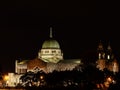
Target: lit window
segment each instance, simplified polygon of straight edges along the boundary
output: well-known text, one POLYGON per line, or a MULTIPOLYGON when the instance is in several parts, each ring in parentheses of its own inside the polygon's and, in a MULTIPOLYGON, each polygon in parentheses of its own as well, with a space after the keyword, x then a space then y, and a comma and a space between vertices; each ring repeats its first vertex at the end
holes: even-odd
POLYGON ((99 60, 101 57, 101 53, 99 53, 99 60))
POLYGON ((49 53, 49 51, 45 51, 45 53, 49 53))
POLYGON ((53 52, 52 50, 52 53, 56 53, 55 49, 53 52))
POLYGON ((60 53, 60 51, 57 52, 60 53))
POLYGON ((110 55, 109 56, 108 54, 107 59, 110 59, 110 55))

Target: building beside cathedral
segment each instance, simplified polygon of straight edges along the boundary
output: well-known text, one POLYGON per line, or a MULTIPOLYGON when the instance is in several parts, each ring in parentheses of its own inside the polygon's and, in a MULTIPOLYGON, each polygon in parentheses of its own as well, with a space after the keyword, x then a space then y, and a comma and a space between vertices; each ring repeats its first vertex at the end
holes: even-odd
POLYGON ((24 74, 28 72, 33 72, 35 73, 39 71, 42 71, 46 73, 50 73, 54 71, 61 71, 72 70, 78 66, 82 64, 81 61, 81 59, 70 59, 68 60, 63 58, 63 53, 60 47, 60 45, 58 41, 53 38, 52 33, 52 28, 50 28, 50 35, 49 39, 44 41, 42 45, 42 48, 39 50, 38 55, 35 59, 31 60, 16 60, 15 63, 15 73, 8 73, 9 77, 11 77, 8 81, 8 86, 14 86, 18 84, 19 82, 20 84, 20 77, 24 74))
POLYGON ((119 63, 116 58, 114 54, 110 45, 110 42, 105 50, 105 47, 104 49, 102 42, 100 42, 97 49, 97 56, 98 58, 96 64, 97 62, 97 68, 100 68, 98 69, 104 71, 104 69, 108 69, 107 70, 112 72, 115 73, 119 72, 119 63))

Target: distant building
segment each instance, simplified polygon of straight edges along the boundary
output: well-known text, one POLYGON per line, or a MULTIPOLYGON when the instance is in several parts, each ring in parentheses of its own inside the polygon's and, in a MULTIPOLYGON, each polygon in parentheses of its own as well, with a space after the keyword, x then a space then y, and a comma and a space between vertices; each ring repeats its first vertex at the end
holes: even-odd
POLYGON ((104 71, 102 70, 106 69, 114 73, 120 72, 119 71, 119 64, 116 58, 115 57, 115 56, 112 51, 112 49, 109 42, 109 45, 108 43, 107 49, 104 49, 102 42, 100 40, 100 42, 97 49, 97 56, 98 58, 96 64, 97 62, 97 68, 100 68, 98 69, 104 71))
POLYGON ((53 40, 52 33, 52 28, 50 28, 50 37, 49 39, 44 41, 42 47, 39 51, 38 53, 38 57, 34 58, 36 59, 30 60, 16 60, 15 63, 15 73, 12 73, 8 75, 13 79, 15 80, 13 80, 9 79, 8 81, 8 83, 9 81, 8 86, 13 86, 17 85, 20 81, 19 80, 21 76, 27 72, 32 71, 30 72, 35 72, 42 71, 46 73, 50 73, 54 71, 54 70, 59 71, 73 70, 75 68, 82 64, 81 61, 81 59, 73 59, 65 60, 63 57, 63 53, 58 42, 58 40, 57 42, 54 38, 53 40))

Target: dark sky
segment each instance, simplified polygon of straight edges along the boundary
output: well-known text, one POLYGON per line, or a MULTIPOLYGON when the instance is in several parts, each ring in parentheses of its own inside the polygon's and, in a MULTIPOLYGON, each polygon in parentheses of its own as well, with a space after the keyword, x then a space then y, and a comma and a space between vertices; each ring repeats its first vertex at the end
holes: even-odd
POLYGON ((39 49, 40 49, 43 42, 45 40, 49 37, 49 27, 52 26, 53 28, 53 37, 59 42, 64 54, 64 58, 80 58, 83 54, 87 52, 96 50, 99 40, 103 41, 106 46, 109 41, 110 41, 113 48, 115 52, 119 55, 120 51, 119 45, 119 33, 115 31, 120 29, 119 28, 117 22, 116 24, 115 14, 114 16, 115 11, 111 9, 111 11, 104 6, 104 8, 97 8, 96 2, 94 1, 78 0, 71 1, 61 0, 29 0, 19 0, 13 1, 9 0, 7 1, 3 0, 0 4, 0 65, 2 69, 3 72, 8 72, 6 71, 14 72, 14 66, 15 62, 13 62, 17 59, 32 59, 36 57, 39 49))

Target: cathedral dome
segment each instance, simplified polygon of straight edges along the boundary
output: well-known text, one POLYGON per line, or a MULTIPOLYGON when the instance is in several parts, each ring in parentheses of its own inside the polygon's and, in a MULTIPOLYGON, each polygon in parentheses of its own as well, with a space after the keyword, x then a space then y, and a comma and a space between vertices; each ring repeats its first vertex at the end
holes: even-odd
POLYGON ((57 63, 58 62, 61 60, 63 60, 63 54, 60 48, 60 46, 58 42, 58 41, 53 38, 52 37, 52 28, 50 28, 50 38, 49 39, 44 41, 42 45, 42 49, 39 50, 38 54, 38 58, 43 60, 45 62, 57 63))
POLYGON ((45 41, 44 42, 42 46, 42 49, 59 49, 60 47, 59 43, 55 40, 54 39, 50 39, 45 41))

